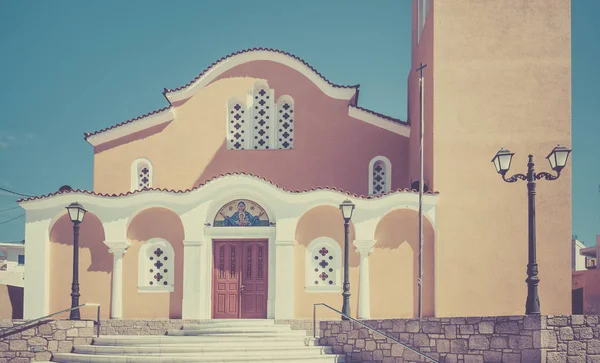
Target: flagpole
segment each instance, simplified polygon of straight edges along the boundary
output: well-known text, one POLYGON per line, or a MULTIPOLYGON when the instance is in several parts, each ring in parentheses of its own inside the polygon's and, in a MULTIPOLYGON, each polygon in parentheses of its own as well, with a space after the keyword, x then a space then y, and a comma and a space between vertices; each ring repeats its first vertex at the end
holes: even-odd
POLYGON ((420 173, 419 182, 419 208, 418 225, 419 229, 418 233, 419 243, 418 265, 419 269, 418 286, 418 317, 422 319, 422 305, 423 271, 423 204, 424 174, 424 151, 423 147, 424 139, 424 96, 423 69, 427 66, 421 63, 419 68, 416 70, 420 72, 419 82, 420 100, 420 123, 419 162, 419 169, 420 173))

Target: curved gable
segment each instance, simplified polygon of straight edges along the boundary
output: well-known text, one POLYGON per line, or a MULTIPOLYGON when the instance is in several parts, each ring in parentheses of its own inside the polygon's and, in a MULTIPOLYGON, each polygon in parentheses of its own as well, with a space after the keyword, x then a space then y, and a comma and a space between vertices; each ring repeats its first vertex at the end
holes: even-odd
POLYGON ((280 50, 260 48, 254 48, 247 50, 237 52, 222 58, 218 61, 214 63, 202 72, 189 83, 176 89, 165 89, 163 93, 170 103, 174 103, 183 101, 191 97, 200 89, 206 86, 218 78, 224 73, 242 64, 255 61, 269 61, 285 65, 299 72, 314 83, 321 90, 331 98, 349 100, 356 95, 359 85, 350 86, 338 85, 331 82, 327 79, 315 69, 303 60, 289 53, 280 50))

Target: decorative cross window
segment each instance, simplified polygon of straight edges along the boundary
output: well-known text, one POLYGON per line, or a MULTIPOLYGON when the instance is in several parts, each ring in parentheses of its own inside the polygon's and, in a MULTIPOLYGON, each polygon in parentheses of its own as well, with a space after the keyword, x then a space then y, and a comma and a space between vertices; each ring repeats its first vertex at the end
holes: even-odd
POLYGON ((277 103, 277 108, 278 122, 276 127, 278 128, 277 141, 278 149, 293 149, 294 133, 295 126, 294 121, 294 100, 289 96, 281 96, 277 103))
POLYGON ((235 98, 231 98, 228 104, 228 126, 227 141, 228 149, 237 150, 243 150, 248 148, 249 140, 248 126, 247 109, 243 102, 235 98))
POLYGON ((153 184, 153 170, 152 165, 148 159, 141 158, 134 161, 132 165, 131 172, 131 191, 140 190, 147 188, 152 188, 153 184))
POLYGON ((228 103, 227 114, 227 144, 229 150, 247 150, 293 149, 293 145, 295 124, 294 119, 294 101, 290 96, 282 95, 276 103, 275 100, 274 90, 269 88, 268 84, 262 80, 256 82, 249 93, 247 107, 242 101, 235 97, 231 98, 228 103))
POLYGON ((138 268, 138 291, 142 292, 165 291, 174 292, 174 252, 170 243, 164 239, 154 238, 145 242, 139 251, 138 268))
POLYGON ((306 262, 305 270, 306 268, 305 288, 307 292, 337 292, 341 291, 341 273, 342 259, 341 249, 339 243, 330 237, 319 237, 312 241, 307 247, 306 262))
POLYGON ((390 192, 391 188, 391 164, 388 158, 381 156, 379 156, 371 160, 369 167, 369 195, 375 195, 384 194, 390 192))

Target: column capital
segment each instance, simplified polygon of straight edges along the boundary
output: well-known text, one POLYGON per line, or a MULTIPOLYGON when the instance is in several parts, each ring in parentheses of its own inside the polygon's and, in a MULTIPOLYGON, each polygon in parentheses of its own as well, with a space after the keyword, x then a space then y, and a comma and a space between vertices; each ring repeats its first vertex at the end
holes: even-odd
POLYGON ((109 252, 114 254, 115 253, 124 253, 128 248, 131 244, 129 241, 125 240, 120 240, 116 241, 112 240, 114 241, 104 241, 104 244, 109 248, 109 252))
POLYGON ((353 243, 356 248, 356 252, 360 253, 361 255, 363 254, 367 254, 367 255, 372 252, 373 248, 376 243, 376 240, 354 240, 353 243))
POLYGON ((275 242, 275 246, 294 246, 294 240, 276 240, 275 242))
POLYGON ((196 246, 202 246, 206 243, 205 242, 204 240, 183 240, 183 243, 184 247, 189 246, 187 247, 196 246))

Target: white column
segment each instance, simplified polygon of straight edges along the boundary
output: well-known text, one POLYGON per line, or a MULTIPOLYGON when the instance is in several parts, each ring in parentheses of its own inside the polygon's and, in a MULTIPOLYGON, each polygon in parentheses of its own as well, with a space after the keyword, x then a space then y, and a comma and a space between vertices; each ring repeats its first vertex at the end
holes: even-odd
POLYGON ((184 247, 183 278, 183 290, 182 313, 182 319, 202 319, 203 306, 201 296, 201 290, 203 283, 206 279, 202 253, 204 241, 199 241, 183 240, 184 247))
POLYGON ((376 241, 372 240, 355 240, 354 243, 356 250, 360 255, 359 278, 358 307, 358 319, 370 319, 370 285, 369 262, 369 255, 372 251, 376 241))
POLYGON ((27 320, 39 318, 49 314, 50 278, 50 258, 49 239, 51 219, 36 216, 34 211, 27 211, 25 230, 25 247, 24 251, 26 258, 24 272, 24 314, 23 318, 27 320))
POLYGON ((103 241, 109 248, 109 252, 113 254, 112 288, 111 311, 111 318, 116 319, 122 319, 123 301, 123 256, 130 244, 130 242, 126 241, 103 241))
POLYGON ((275 274, 270 274, 269 278, 274 277, 276 289, 275 294, 275 319, 293 319, 294 311, 294 240, 289 241, 275 240, 275 274))
POLYGON ((276 221, 274 249, 275 255, 275 265, 274 274, 269 273, 269 279, 275 278, 275 304, 274 319, 294 319, 294 271, 295 267, 294 252, 295 252, 294 243, 296 230, 299 217, 294 216, 282 217, 276 221))

